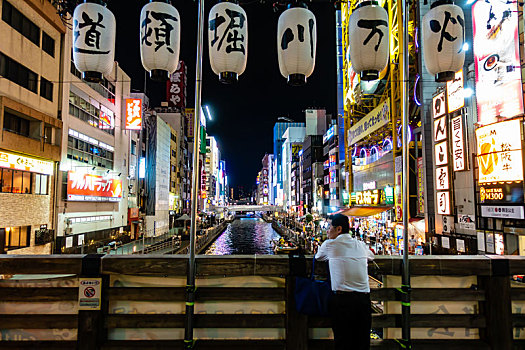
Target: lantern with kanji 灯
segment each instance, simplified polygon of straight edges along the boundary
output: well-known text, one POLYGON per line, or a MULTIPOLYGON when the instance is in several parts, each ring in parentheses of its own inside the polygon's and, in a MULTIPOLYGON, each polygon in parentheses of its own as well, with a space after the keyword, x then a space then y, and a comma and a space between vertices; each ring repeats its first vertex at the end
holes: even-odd
POLYGON ((79 4, 75 9, 73 15, 73 58, 76 68, 83 73, 83 79, 92 82, 98 82, 102 80, 103 75, 109 75, 112 71, 114 62, 116 23, 115 18, 111 11, 101 4, 90 2, 79 4))
POLYGON ((360 74, 362 80, 375 80, 379 78, 379 72, 383 70, 387 65, 389 56, 389 34, 388 15, 386 10, 375 1, 366 1, 359 4, 350 16, 348 29, 349 39, 349 51, 353 70, 360 74))
POLYGON ((150 72, 150 76, 152 80, 161 81, 165 81, 169 78, 169 74, 173 73, 177 68, 179 60, 180 44, 180 17, 176 8, 169 4, 169 1, 153 1, 143 6, 140 17, 140 50, 142 63, 145 69, 150 72))
POLYGON ((424 16, 422 26, 422 37, 424 61, 427 69, 429 73, 436 76, 436 81, 441 82, 447 81, 453 79, 456 72, 463 68, 465 53, 463 49, 464 42, 465 28, 464 13, 460 6, 454 5, 448 0, 441 0, 431 5, 431 10, 424 16))
POLYGON ((221 2, 212 7, 209 14, 208 29, 208 36, 210 63, 213 72, 219 76, 219 80, 224 83, 232 83, 237 81, 239 75, 243 73, 246 67, 247 59, 248 29, 247 17, 245 11, 237 4, 230 2, 221 2))
POLYGON ((287 78, 288 84, 298 86, 306 83, 306 78, 310 76, 313 72, 315 64, 316 46, 316 20, 314 14, 306 8, 306 5, 299 3, 295 7, 289 6, 287 10, 283 12, 279 18, 278 23, 277 39, 279 67, 282 75, 287 78))

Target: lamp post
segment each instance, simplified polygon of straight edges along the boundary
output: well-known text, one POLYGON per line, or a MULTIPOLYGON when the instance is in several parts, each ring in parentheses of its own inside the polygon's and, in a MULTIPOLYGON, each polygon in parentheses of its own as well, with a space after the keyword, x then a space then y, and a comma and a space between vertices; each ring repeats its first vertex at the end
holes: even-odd
POLYGON ((194 323, 195 282, 196 275, 195 256, 196 222, 198 200, 198 185, 200 182, 199 160, 200 126, 202 67, 203 45, 204 17, 204 0, 199 0, 198 5, 198 27, 197 38, 196 71, 195 94, 195 110, 193 124, 193 161, 191 205, 191 215, 190 238, 188 268, 186 292, 186 318, 184 344, 185 349, 192 349, 194 345, 193 333, 194 323))
POLYGON ((408 255, 408 205, 409 157, 409 135, 408 100, 409 58, 408 43, 409 7, 406 0, 397 0, 398 12, 402 14, 402 20, 403 24, 402 31, 402 42, 403 46, 402 53, 402 81, 403 81, 401 94, 402 110, 402 128, 403 132, 402 139, 403 146, 402 151, 402 196, 403 200, 402 207, 403 233, 403 249, 402 282, 401 286, 402 296, 402 339, 405 348, 410 349, 410 275, 408 255))

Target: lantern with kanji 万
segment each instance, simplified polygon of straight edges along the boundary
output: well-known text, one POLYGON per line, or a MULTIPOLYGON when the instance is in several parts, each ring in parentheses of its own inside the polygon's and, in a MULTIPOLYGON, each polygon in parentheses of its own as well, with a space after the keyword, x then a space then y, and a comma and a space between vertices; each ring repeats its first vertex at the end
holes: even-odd
POLYGON ((366 1, 359 4, 350 16, 348 28, 349 40, 349 52, 353 70, 360 74, 362 80, 375 80, 379 78, 379 73, 387 66, 389 55, 389 34, 388 15, 386 10, 375 1, 366 1))

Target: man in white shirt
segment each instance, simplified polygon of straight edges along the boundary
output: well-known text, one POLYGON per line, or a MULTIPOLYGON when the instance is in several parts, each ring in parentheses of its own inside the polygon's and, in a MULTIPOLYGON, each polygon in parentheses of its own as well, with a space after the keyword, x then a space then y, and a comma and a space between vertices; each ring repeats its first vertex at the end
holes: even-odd
POLYGON ((322 261, 329 260, 331 284, 334 294, 331 300, 330 310, 336 350, 347 349, 358 350, 370 348, 371 311, 370 296, 370 291, 368 279, 368 261, 373 260, 374 256, 365 243, 349 235, 349 218, 340 214, 336 214, 331 217, 331 222, 328 233, 328 238, 321 246, 315 257, 322 261))

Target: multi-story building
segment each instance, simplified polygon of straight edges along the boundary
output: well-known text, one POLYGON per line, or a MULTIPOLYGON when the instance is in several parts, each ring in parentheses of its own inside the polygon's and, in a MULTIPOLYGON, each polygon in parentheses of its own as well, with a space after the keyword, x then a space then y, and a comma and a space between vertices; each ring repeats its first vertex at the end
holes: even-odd
POLYGON ((274 204, 279 205, 283 205, 283 180, 282 176, 283 172, 282 165, 282 147, 285 140, 283 136, 288 127, 303 127, 306 125, 304 123, 292 122, 277 122, 274 126, 273 132, 274 162, 275 177, 272 183, 272 196, 274 199, 274 204))
POLYGON ((323 136, 319 135, 310 135, 305 138, 303 146, 302 161, 302 180, 301 185, 303 192, 302 200, 303 202, 304 211, 311 214, 316 203, 314 198, 317 188, 317 179, 322 180, 322 176, 323 153, 323 136))
POLYGON ((284 142, 283 143, 281 152, 282 156, 281 165, 281 174, 283 187, 282 192, 282 197, 277 199, 277 205, 283 205, 289 210, 292 206, 292 200, 295 204, 295 199, 292 198, 292 162, 298 162, 299 158, 299 153, 302 148, 302 146, 305 135, 306 128, 303 126, 296 127, 292 126, 287 128, 283 135, 284 142))
POLYGON ((61 152, 60 141, 63 124, 61 120, 63 114, 67 114, 67 108, 63 109, 62 102, 65 93, 67 99, 68 92, 60 83, 64 78, 65 65, 62 64, 66 45, 66 28, 57 14, 55 8, 47 1, 25 0, 5 0, 0 3, 2 16, 0 23, 2 38, 0 42, 0 232, 0 254, 5 252, 23 254, 48 254, 52 252, 52 242, 57 230, 56 214, 57 210, 56 188, 62 186, 58 166, 61 152))
POLYGON ((206 143, 205 168, 207 182, 206 185, 207 201, 205 201, 206 206, 207 210, 213 208, 218 205, 219 201, 219 187, 218 183, 219 179, 219 173, 220 153, 217 142, 213 136, 206 136, 206 143))
POLYGON ((89 83, 81 79, 81 74, 76 68, 72 59, 72 34, 68 30, 64 57, 70 68, 64 75, 63 92, 68 95, 62 100, 63 120, 61 173, 58 199, 57 250, 65 252, 91 251, 98 246, 128 234, 128 208, 129 178, 131 131, 125 129, 125 109, 126 99, 130 98, 130 78, 115 61, 112 73, 104 77, 100 83, 89 83))
POLYGON ((187 181, 186 177, 188 176, 187 171, 187 140, 185 136, 185 117, 177 108, 164 106, 155 108, 158 117, 159 117, 170 126, 170 192, 169 196, 170 216, 171 226, 174 220, 184 212, 185 202, 186 198, 185 187, 187 181))

